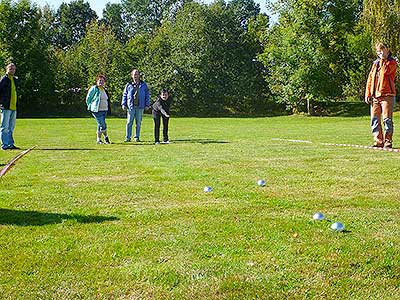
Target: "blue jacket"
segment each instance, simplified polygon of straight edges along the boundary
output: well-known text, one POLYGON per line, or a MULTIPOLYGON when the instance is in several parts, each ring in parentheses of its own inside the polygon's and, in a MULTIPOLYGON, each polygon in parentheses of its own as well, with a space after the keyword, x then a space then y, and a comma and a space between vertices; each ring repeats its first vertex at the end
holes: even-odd
MULTIPOLYGON (((7 74, 0 78, 0 109, 10 109, 11 93, 11 80, 9 79, 7 74)), ((16 87, 17 89, 18 87, 18 82, 17 77, 14 76, 14 80, 16 87)))
MULTIPOLYGON (((89 90, 87 95, 86 98, 87 109, 92 112, 98 112, 98 110, 100 103, 100 89, 95 85, 93 85, 89 90)), ((108 114, 110 115, 111 113, 110 96, 107 90, 105 89, 108 99, 108 114)))
MULTIPOLYGON (((148 87, 146 83, 140 80, 139 85, 138 108, 143 109, 150 106, 150 96, 148 87)), ((134 107, 134 101, 133 97, 135 90, 132 82, 131 82, 127 84, 126 85, 123 92, 122 101, 121 105, 128 107, 131 111, 134 107)))

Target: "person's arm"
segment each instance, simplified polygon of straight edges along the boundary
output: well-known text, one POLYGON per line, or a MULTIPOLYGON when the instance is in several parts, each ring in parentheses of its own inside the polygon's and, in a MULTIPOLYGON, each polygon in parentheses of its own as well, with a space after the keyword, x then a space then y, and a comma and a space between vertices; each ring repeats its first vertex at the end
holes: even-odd
POLYGON ((170 117, 170 115, 166 112, 162 106, 163 105, 159 105, 160 107, 159 111, 162 112, 160 113, 166 117, 170 117))
MULTIPOLYGON (((0 91, 4 88, 5 82, 5 76, 3 76, 0 80, 0 91)), ((4 108, 3 107, 3 100, 0 96, 0 109, 4 108)))
POLYGON ((86 103, 88 107, 89 110, 89 107, 93 100, 93 96, 95 92, 95 86, 92 86, 89 90, 86 97, 86 103))
POLYGON ((123 93, 121 105, 123 110, 126 110, 127 106, 127 98, 128 92, 129 82, 125 87, 123 93))
POLYGON ((374 63, 369 74, 367 81, 365 93, 365 100, 364 98, 365 103, 370 104, 371 102, 371 96, 372 96, 370 91, 371 91, 372 80, 373 76, 373 72, 375 67, 375 63, 374 63))
POLYGON ((150 95, 149 90, 147 84, 145 84, 145 107, 148 108, 150 107, 150 95))
POLYGON ((107 89, 105 89, 105 90, 107 97, 108 109, 107 114, 110 115, 111 115, 111 104, 110 95, 107 89))
POLYGON ((391 76, 395 74, 396 72, 397 62, 394 60, 385 60, 382 64, 382 72, 383 72, 385 76, 391 76))

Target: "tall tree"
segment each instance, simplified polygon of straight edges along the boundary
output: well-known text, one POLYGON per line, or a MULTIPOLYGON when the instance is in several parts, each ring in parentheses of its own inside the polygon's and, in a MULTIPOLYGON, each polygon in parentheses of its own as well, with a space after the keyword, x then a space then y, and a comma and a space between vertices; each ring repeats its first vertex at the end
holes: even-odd
POLYGON ((62 3, 57 12, 55 18, 55 24, 56 34, 55 38, 54 43, 57 47, 63 48, 67 48, 77 43, 84 37, 86 30, 86 26, 92 22, 92 21, 97 19, 97 15, 95 11, 91 9, 89 3, 82 0, 75 0, 68 3, 62 3))
POLYGON ((163 21, 174 19, 177 12, 186 2, 191 2, 191 0, 123 0, 122 5, 124 9, 126 21, 129 25, 129 36, 132 37, 138 33, 147 33, 152 32, 161 26, 163 21))
POLYGON ((126 43, 128 39, 127 30, 127 25, 126 18, 122 4, 118 3, 107 3, 105 8, 103 11, 103 17, 101 21, 104 25, 105 24, 111 28, 115 35, 118 40, 123 43, 126 43))
POLYGON ((233 0, 228 3, 228 7, 234 14, 237 20, 241 25, 242 27, 247 29, 248 24, 250 20, 255 20, 260 13, 260 5, 256 4, 254 0, 233 0))
POLYGON ((286 104, 288 108, 297 111, 306 109, 310 112, 310 103, 317 100, 338 99, 343 96, 343 85, 347 80, 348 65, 347 46, 347 36, 353 32, 358 19, 357 11, 358 5, 358 0, 280 0, 275 2, 275 11, 279 16, 279 22, 271 30, 266 44, 264 53, 260 57, 268 71, 267 78, 270 87, 278 101, 286 104))
POLYGON ((372 38, 372 43, 374 44, 379 41, 389 44, 393 51, 396 53, 400 50, 400 0, 364 0, 363 13, 363 19, 368 30, 371 34, 372 38))
POLYGON ((21 0, 17 2, 6 0, 0 1, 0 68, 3 69, 5 64, 13 60, 17 67, 17 76, 20 78, 21 86, 19 95, 21 99, 19 106, 19 110, 21 114, 34 114, 38 112, 45 112, 48 107, 47 104, 52 96, 54 91, 54 74, 51 61, 52 57, 48 49, 46 37, 42 28, 42 14, 39 8, 35 4, 31 4, 29 0, 21 0))
POLYGON ((154 37, 147 45, 147 54, 142 63, 148 81, 156 90, 163 86, 172 89, 175 100, 175 108, 182 114, 196 115, 217 114, 224 114, 228 112, 254 112, 258 99, 263 99, 265 88, 262 75, 262 65, 255 62, 256 55, 261 49, 255 38, 243 29, 240 23, 222 0, 209 6, 196 3, 187 3, 178 13, 175 22, 166 23, 161 26, 154 37))

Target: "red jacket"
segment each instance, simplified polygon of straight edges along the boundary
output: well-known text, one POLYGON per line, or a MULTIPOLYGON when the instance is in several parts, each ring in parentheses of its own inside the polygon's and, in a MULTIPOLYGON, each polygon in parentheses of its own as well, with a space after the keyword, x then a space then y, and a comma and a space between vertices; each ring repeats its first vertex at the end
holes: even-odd
POLYGON ((368 97, 374 97, 376 98, 384 96, 395 96, 396 94, 395 86, 394 82, 395 78, 397 62, 396 60, 389 56, 386 60, 377 59, 373 64, 367 82, 365 96, 368 97), (379 73, 377 74, 378 69, 379 69, 379 73))

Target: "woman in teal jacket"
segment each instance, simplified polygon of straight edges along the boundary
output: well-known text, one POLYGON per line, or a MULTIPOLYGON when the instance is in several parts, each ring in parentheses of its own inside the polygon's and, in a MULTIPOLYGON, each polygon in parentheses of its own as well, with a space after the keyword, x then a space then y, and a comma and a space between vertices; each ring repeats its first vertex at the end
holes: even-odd
POLYGON ((109 138, 107 134, 106 115, 111 113, 110 100, 109 94, 105 87, 106 79, 104 75, 98 75, 96 79, 96 85, 94 85, 90 88, 86 97, 87 109, 91 112, 95 119, 97 123, 97 144, 110 144, 109 138), (101 138, 102 134, 104 135, 104 143, 101 138))

